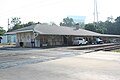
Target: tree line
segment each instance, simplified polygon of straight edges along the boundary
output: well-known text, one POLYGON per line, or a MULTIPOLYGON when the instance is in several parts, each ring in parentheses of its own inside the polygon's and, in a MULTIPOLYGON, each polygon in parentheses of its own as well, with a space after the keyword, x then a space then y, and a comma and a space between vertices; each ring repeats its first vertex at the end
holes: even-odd
POLYGON ((82 28, 86 30, 88 30, 99 33, 106 34, 120 35, 120 16, 115 19, 114 20, 112 16, 110 17, 108 17, 106 21, 102 22, 104 21, 95 22, 86 24, 82 23, 83 24, 79 23, 75 23, 73 19, 68 17, 63 19, 63 20, 60 24, 60 26, 65 26, 74 27, 78 26, 76 27, 82 28))
MULTIPOLYGON (((60 22, 60 26, 75 27, 81 28, 87 30, 88 30, 99 33, 105 34, 109 34, 120 35, 120 16, 115 19, 111 18, 113 17, 108 17, 106 21, 103 22, 103 21, 96 22, 85 24, 83 22, 75 23, 73 19, 68 17, 67 18, 63 18, 63 20, 64 21, 60 22)), ((33 25, 38 24, 49 24, 47 23, 42 23, 38 22, 36 23, 32 21, 28 22, 29 23, 22 24, 20 18, 19 17, 15 17, 13 18, 12 19, 10 25, 12 25, 8 30, 7 32, 13 31, 17 29, 33 25)), ((0 27, 0 35, 4 35, 5 31, 6 32, 3 28, 4 27, 0 27)), ((51 22, 51 25, 57 25, 53 22, 51 22)))

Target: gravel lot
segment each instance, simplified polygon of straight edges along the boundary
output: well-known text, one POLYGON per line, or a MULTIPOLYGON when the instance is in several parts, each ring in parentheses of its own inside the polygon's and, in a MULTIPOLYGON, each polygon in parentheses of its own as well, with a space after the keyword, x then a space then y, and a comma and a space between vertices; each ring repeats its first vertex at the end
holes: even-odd
POLYGON ((86 51, 78 50, 68 50, 64 48, 59 48, 45 49, 41 49, 23 48, 9 48, 5 49, 1 49, 0 52, 0 80, 120 80, 120 67, 120 53, 112 52, 107 52, 101 51, 89 53, 83 53, 86 51))
POLYGON ((69 51, 65 49, 61 48, 44 49, 40 49, 24 48, 5 48, 2 50, 0 50, 0 69, 4 69, 20 65, 29 64, 33 64, 37 63, 44 62, 57 59, 65 57, 75 56, 78 55, 79 55, 83 52, 70 50, 69 51))

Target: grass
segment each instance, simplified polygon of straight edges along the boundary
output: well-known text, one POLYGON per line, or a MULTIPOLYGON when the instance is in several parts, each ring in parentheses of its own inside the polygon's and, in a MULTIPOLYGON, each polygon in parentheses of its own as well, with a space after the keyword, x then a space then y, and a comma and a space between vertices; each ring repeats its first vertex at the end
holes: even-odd
POLYGON ((120 49, 116 50, 112 50, 115 52, 120 52, 120 49))
POLYGON ((8 44, 0 44, 0 46, 4 46, 8 44))
POLYGON ((0 46, 14 46, 14 44, 0 44, 0 46))

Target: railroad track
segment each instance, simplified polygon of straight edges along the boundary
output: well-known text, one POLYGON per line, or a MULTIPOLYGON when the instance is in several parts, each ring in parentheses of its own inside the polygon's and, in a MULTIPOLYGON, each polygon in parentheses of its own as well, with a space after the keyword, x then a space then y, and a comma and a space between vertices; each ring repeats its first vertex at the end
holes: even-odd
POLYGON ((93 45, 83 46, 79 47, 79 46, 74 48, 70 48, 70 49, 77 50, 86 50, 86 53, 88 53, 96 51, 101 51, 99 50, 105 51, 109 51, 113 50, 120 49, 120 44, 118 43, 113 43, 109 44, 105 44, 93 45))

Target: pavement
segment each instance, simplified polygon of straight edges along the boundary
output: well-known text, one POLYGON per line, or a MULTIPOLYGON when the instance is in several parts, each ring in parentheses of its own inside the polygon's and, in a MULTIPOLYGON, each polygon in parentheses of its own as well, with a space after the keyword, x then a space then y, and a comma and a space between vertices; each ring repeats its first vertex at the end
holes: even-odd
POLYGON ((64 48, 60 48, 44 49, 29 49, 15 48, 17 49, 12 48, 14 49, 4 50, 0 50, 0 80, 120 80, 120 53, 114 52, 101 51, 88 53, 86 54, 84 50, 68 50, 64 48))

